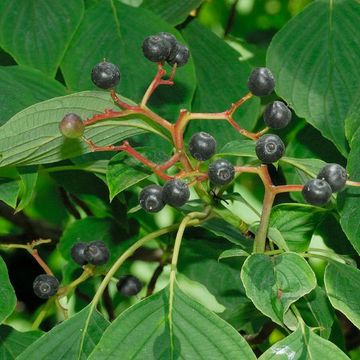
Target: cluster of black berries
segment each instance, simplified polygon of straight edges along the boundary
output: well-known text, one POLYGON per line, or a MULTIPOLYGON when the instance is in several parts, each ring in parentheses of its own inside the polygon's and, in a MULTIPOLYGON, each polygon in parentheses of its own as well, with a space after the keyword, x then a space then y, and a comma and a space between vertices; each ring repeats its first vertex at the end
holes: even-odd
MULTIPOLYGON (((168 204, 174 207, 181 207, 187 202, 190 196, 190 192, 187 184, 185 181, 178 179, 171 179, 165 183, 163 187, 154 184, 146 187, 141 191, 139 198, 140 205, 145 211, 152 212, 158 212, 167 204, 168 204)), ((205 161, 210 159, 216 152, 216 140, 209 134, 204 132, 200 132, 195 134, 190 138, 188 149, 192 157, 200 161, 205 161)), ((220 158, 209 164, 208 171, 208 177, 211 183, 215 185, 224 185, 228 184, 233 180, 235 173, 235 168, 230 162, 225 159, 220 158)))
POLYGON ((325 165, 318 174, 316 179, 309 180, 304 186, 302 192, 303 196, 307 203, 317 206, 321 206, 326 205, 329 201, 331 197, 332 193, 337 192, 341 190, 345 187, 347 179, 347 174, 345 169, 341 165, 334 163, 325 165))
POLYGON ((166 61, 168 64, 172 66, 176 64, 178 68, 179 67, 185 65, 189 59, 190 53, 188 48, 182 44, 178 42, 174 35, 166 32, 160 32, 160 33, 146 37, 142 44, 142 48, 144 56, 151 61, 154 62, 162 63, 166 61))
MULTIPOLYGON (((285 151, 285 147, 284 144, 279 136, 275 134, 265 134, 260 137, 256 143, 256 147, 255 148, 258 159, 265 164, 270 164, 279 160, 283 155, 285 151)), ((275 80, 271 72, 268 68, 261 67, 253 70, 249 77, 247 85, 251 93, 257 96, 265 96, 271 94, 275 86, 275 80)), ((292 114, 289 108, 282 101, 275 101, 269 104, 268 104, 264 112, 263 118, 266 125, 273 129, 280 129, 286 127, 291 120, 292 114)))
POLYGON ((103 265, 108 261, 110 254, 108 249, 104 242, 100 241, 93 241, 88 243, 82 242, 78 242, 73 245, 71 249, 71 256, 76 263, 80 265, 90 264, 93 265, 103 265))
MULTIPOLYGON (((109 257, 109 251, 106 245, 101 241, 94 241, 89 243, 79 242, 74 244, 71 249, 71 255, 73 259, 77 264, 82 265, 88 264, 97 265, 103 265, 108 261, 109 257)), ((135 295, 141 291, 142 285, 139 279, 134 276, 130 275, 126 275, 121 277, 117 283, 117 288, 120 293, 124 296, 131 296, 135 295)))

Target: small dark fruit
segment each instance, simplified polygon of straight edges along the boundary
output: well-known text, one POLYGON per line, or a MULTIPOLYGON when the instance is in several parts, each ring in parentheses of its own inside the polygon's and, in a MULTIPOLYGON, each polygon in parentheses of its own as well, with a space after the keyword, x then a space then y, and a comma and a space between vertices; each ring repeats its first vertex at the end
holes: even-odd
POLYGON ((142 287, 142 284, 138 278, 134 276, 130 275, 126 275, 121 277, 117 283, 117 288, 121 295, 128 297, 133 296, 137 294, 141 291, 142 287))
POLYGON ((264 113, 263 118, 266 125, 271 128, 275 129, 279 129, 283 128, 287 126, 291 120, 292 114, 290 110, 283 102, 279 101, 274 101, 267 106, 264 113))
POLYGON ((176 46, 175 50, 172 51, 167 59, 168 64, 172 66, 177 63, 177 67, 181 67, 187 63, 190 56, 190 52, 188 48, 187 47, 183 45, 178 43, 176 46))
POLYGON ((173 34, 166 32, 161 32, 157 34, 157 35, 161 37, 170 43, 171 47, 171 49, 170 54, 172 50, 175 49, 178 42, 176 38, 173 34))
POLYGON ((178 179, 173 179, 168 181, 164 184, 163 191, 163 198, 166 203, 174 207, 180 207, 184 205, 188 201, 190 196, 190 192, 187 183, 182 180, 178 179))
POLYGON ((270 94, 274 89, 275 85, 275 81, 273 76, 271 72, 268 68, 263 67, 259 67, 254 69, 250 75, 247 82, 248 88, 253 95, 260 96, 265 96, 270 94))
POLYGON ((196 159, 200 161, 204 161, 209 159, 215 154, 216 150, 216 140, 209 134, 205 132, 200 132, 193 134, 189 142, 189 151, 192 156, 196 159))
POLYGON ((317 177, 318 179, 322 179, 326 181, 330 186, 333 192, 336 192, 342 190, 345 186, 347 179, 347 173, 345 169, 340 165, 335 163, 331 163, 326 165, 320 170, 320 171, 317 177))
POLYGON ((47 299, 56 294, 59 288, 59 283, 56 277, 46 274, 41 274, 36 277, 33 283, 33 288, 35 295, 42 299, 47 299))
POLYGON ((257 140, 255 148, 256 154, 258 158, 261 162, 265 164, 269 164, 278 161, 283 155, 285 151, 285 146, 280 137, 274 134, 264 134, 257 140))
POLYGON ((79 138, 83 135, 85 128, 81 118, 77 114, 71 113, 69 113, 64 116, 59 125, 59 129, 63 136, 69 138, 76 139, 74 138, 79 138))
POLYGON ((306 202, 312 205, 318 206, 322 206, 328 203, 331 197, 332 193, 331 187, 325 180, 319 179, 312 179, 307 182, 304 186, 302 193, 304 198, 306 202))
POLYGON ((106 61, 102 61, 94 66, 93 70, 92 68, 91 78, 94 84, 98 87, 102 89, 108 89, 113 88, 119 83, 120 79, 120 71, 117 65, 106 61))
POLYGON ((78 264, 80 265, 84 265, 88 262, 85 255, 85 250, 88 245, 88 243, 80 242, 78 242, 74 244, 71 249, 71 256, 74 261, 78 264))
POLYGON ((172 49, 172 40, 168 40, 168 37, 160 34, 156 34, 158 35, 153 35, 146 37, 142 44, 142 48, 144 56, 149 60, 153 62, 162 62, 166 61, 169 56, 172 49))
POLYGON ((218 185, 224 185, 230 183, 234 178, 235 173, 235 169, 233 165, 228 161, 225 159, 217 159, 209 165, 208 170, 208 175, 209 179, 213 184, 218 185))
POLYGON ((158 212, 164 208, 165 204, 165 203, 163 199, 163 189, 161 186, 154 184, 146 186, 140 193, 139 200, 140 205, 145 211, 150 212, 158 212))
POLYGON ((110 254, 108 249, 104 242, 100 241, 93 241, 88 244, 88 245, 84 250, 85 260, 86 258, 87 262, 93 265, 102 265, 106 263, 108 261, 110 254))

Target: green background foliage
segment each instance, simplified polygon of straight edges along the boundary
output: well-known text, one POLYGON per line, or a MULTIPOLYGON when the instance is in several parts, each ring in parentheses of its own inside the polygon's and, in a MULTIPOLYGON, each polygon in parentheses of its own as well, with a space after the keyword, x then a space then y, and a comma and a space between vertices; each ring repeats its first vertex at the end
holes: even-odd
MULTIPOLYGON (((333 196, 325 208, 306 205, 300 193, 277 196, 270 217, 268 254, 251 254, 256 230, 259 224, 264 190, 262 184, 254 174, 240 174, 222 195, 226 201, 213 202, 214 216, 198 226, 186 229, 181 248, 174 291, 168 285, 175 232, 159 236, 129 258, 115 275, 136 274, 145 286, 137 298, 124 298, 117 293, 114 280, 109 284, 96 310, 90 304, 105 275, 118 257, 145 235, 179 221, 186 213, 202 209, 202 202, 193 191, 189 203, 180 210, 166 207, 157 215, 146 213, 138 206, 138 194, 143 187, 152 183, 163 183, 144 166, 124 153, 91 152, 83 141, 62 138, 58 125, 64 115, 73 112, 86 119, 107 109, 118 110, 108 92, 97 90, 90 77, 92 67, 104 58, 118 65, 121 72, 121 81, 115 90, 124 101, 138 104, 156 72, 156 66, 142 55, 141 44, 146 36, 162 31, 170 32, 190 49, 190 62, 177 70, 174 87, 160 86, 147 104, 150 109, 174 124, 181 109, 197 112, 222 112, 247 93, 247 78, 255 66, 269 66, 276 79, 275 93, 267 97, 249 99, 235 114, 234 119, 243 128, 255 132, 263 129, 262 113, 267 102, 282 98, 292 110, 293 119, 289 127, 275 132, 286 142, 286 154, 270 171, 275 184, 303 184, 315 176, 327 161, 345 166, 351 180, 360 182, 360 56, 360 3, 355 0, 203 0, 0 0, 0 359, 88 359, 102 359, 117 356, 123 359, 301 359, 306 358, 359 359, 360 306, 357 294, 359 285, 360 217, 359 187, 348 187, 333 196), (68 320, 58 306, 35 299, 32 289, 33 278, 43 271, 28 252, 8 244, 23 245, 37 239, 52 239, 37 248, 64 287, 80 275, 81 269, 71 260, 70 249, 74 242, 103 240, 111 250, 110 262, 61 300, 61 307, 68 309, 68 320), (41 331, 31 328, 41 316, 41 331), (150 285, 158 271, 160 275, 151 290, 150 285)), ((168 133, 141 115, 132 114, 125 118, 102 121, 86 128, 85 136, 99 145, 119 144, 126 139, 144 156, 158 164, 170 158, 171 138, 168 133)), ((259 166, 253 141, 242 137, 225 120, 194 120, 185 131, 185 147, 194 131, 207 131, 217 139, 217 157, 224 157, 237 165, 259 166)))

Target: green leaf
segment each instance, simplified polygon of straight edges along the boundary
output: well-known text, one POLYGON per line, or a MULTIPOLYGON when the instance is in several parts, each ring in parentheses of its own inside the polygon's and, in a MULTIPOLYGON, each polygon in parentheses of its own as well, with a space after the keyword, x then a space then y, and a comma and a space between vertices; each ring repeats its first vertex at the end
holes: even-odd
POLYGON ((255 152, 255 141, 246 139, 241 139, 237 140, 231 141, 227 143, 217 152, 216 156, 222 157, 223 156, 247 157, 253 157, 257 159, 257 156, 255 152))
POLYGON ((20 189, 19 183, 17 179, 9 178, 0 178, 0 200, 4 202, 11 207, 14 208, 16 207, 18 197, 20 189))
POLYGON ((106 177, 110 192, 110 201, 112 201, 115 196, 121 192, 127 189, 141 181, 151 176, 151 171, 133 158, 128 158, 126 154, 120 153, 113 157, 109 163, 108 166, 107 176, 106 177))
MULTIPOLYGON (((285 164, 290 165, 298 170, 298 175, 300 178, 301 184, 305 182, 310 178, 316 178, 317 174, 326 163, 319 159, 313 159, 307 158, 309 159, 296 158, 288 157, 284 157, 279 160, 281 166, 285 163, 285 164)), ((295 182, 291 178, 291 182, 295 182)))
POLYGON ((132 359, 166 359, 173 360, 181 358, 186 359, 224 359, 255 360, 256 358, 247 342, 227 323, 201 305, 184 294, 179 288, 175 287, 174 299, 172 311, 172 331, 170 331, 168 302, 169 296, 167 288, 144 300, 131 307, 120 315, 106 330, 101 340, 92 353, 89 359, 98 360, 111 358, 132 359))
POLYGON ((270 218, 270 226, 277 229, 282 235, 291 251, 300 252, 307 250, 314 232, 319 223, 322 221, 327 211, 323 209, 303 204, 281 204, 274 207, 272 210, 270 218))
MULTIPOLYGON (((238 57, 238 53, 222 40, 210 31, 203 27, 195 20, 186 26, 183 31, 183 35, 190 45, 191 53, 194 60, 197 79, 197 90, 194 97, 192 111, 201 112, 219 112, 230 108, 231 104, 235 102, 242 97, 248 92, 247 85, 247 79, 251 71, 249 65, 245 62, 239 62, 238 57)), ((225 121, 220 120, 202 121, 199 120, 190 122, 189 135, 196 131, 206 131, 215 136, 220 133, 222 135, 216 138, 219 147, 223 146, 228 142, 242 137, 225 121)), ((259 99, 254 97, 238 109, 234 116, 236 121, 244 128, 248 130, 252 130, 256 123, 259 112, 259 99)))
POLYGON ((259 360, 290 360, 317 359, 340 360, 349 360, 349 358, 336 346, 331 342, 324 339, 312 332, 310 328, 304 325, 302 330, 300 327, 293 333, 282 340, 276 343, 260 356, 259 360))
POLYGON ((0 258, 0 285, 1 283, 0 292, 0 324, 12 313, 15 308, 17 299, 16 300, 16 295, 8 277, 8 273, 6 265, 1 256, 0 258))
POLYGON ((189 239, 183 242, 180 254, 178 270, 192 280, 204 285, 208 290, 225 309, 225 311, 218 315, 228 322, 238 330, 243 330, 249 333, 255 333, 259 331, 263 323, 264 318, 253 305, 246 295, 243 286, 239 277, 239 270, 244 260, 243 258, 224 258, 219 262, 219 258, 224 251, 228 249, 228 244, 219 239, 189 239))
POLYGON ((345 133, 350 145, 352 140, 353 136, 359 128, 360 126, 360 91, 359 91, 357 96, 348 113, 345 122, 345 133))
MULTIPOLYGON (((93 66, 100 61, 105 58, 119 66, 121 73, 121 81, 116 88, 119 93, 137 102, 141 100, 147 87, 152 80, 156 72, 156 65, 144 57, 141 48, 144 38, 157 32, 164 31, 172 33, 183 43, 181 37, 177 31, 163 20, 151 12, 143 8, 134 8, 113 0, 103 0, 86 10, 84 18, 69 47, 61 67, 66 83, 70 89, 83 90, 95 88, 90 76, 93 66), (95 43, 102 45, 94 47, 95 43)), ((195 76, 191 60, 187 65, 178 69, 175 78, 175 86, 160 86, 153 95, 149 104, 167 118, 177 118, 180 108, 190 108, 192 98, 195 87, 195 76)))
POLYGON ((221 260, 226 258, 237 257, 246 257, 250 256, 250 254, 243 250, 238 248, 232 248, 234 249, 229 249, 222 252, 219 257, 218 260, 221 260))
POLYGON ((345 136, 345 119, 359 89, 360 71, 360 57, 343 56, 347 53, 360 53, 360 29, 358 25, 360 21, 360 6, 357 1, 335 0, 320 0, 312 3, 302 12, 287 23, 273 38, 267 53, 267 65, 272 71, 276 80, 276 91, 278 95, 286 100, 299 117, 305 118, 308 122, 321 131, 322 135, 332 141, 343 155, 347 154, 348 146, 345 136))
POLYGON ((360 329, 360 306, 358 298, 358 289, 360 285, 360 270, 348 265, 343 264, 336 262, 330 262, 326 269, 324 278, 326 291, 330 301, 334 308, 343 313, 354 325, 360 329))
POLYGON ((300 312, 303 319, 309 326, 318 328, 319 333, 321 337, 328 339, 330 335, 335 316, 334 311, 323 289, 317 286, 312 292, 306 295, 297 302, 296 305, 297 308, 300 312))
POLYGON ((150 10, 174 26, 182 23, 189 15, 191 11, 199 7, 204 0, 184 0, 180 1, 166 0, 144 0, 142 6, 150 10))
POLYGON ((21 199, 19 203, 16 207, 16 212, 23 210, 30 202, 33 196, 38 176, 38 172, 36 167, 23 167, 18 169, 20 177, 20 197, 21 199))
POLYGON ((21 66, 7 66, 5 67, 0 67, 0 104, 1 108, 0 117, 0 124, 4 123, 12 116, 21 110, 33 104, 53 97, 65 95, 65 89, 63 85, 57 81, 52 79, 45 75, 41 71, 21 66))
MULTIPOLYGON (((243 235, 240 230, 222 218, 211 218, 210 220, 203 223, 200 226, 208 230, 217 236, 222 237, 226 239, 232 243, 240 246, 246 251, 252 252, 253 241, 243 235)), ((229 215, 225 211, 224 216, 229 215)))
POLYGON ((54 77, 57 69, 63 57, 69 43, 82 17, 84 8, 82 0, 74 0, 67 2, 60 0, 52 0, 51 5, 45 0, 5 0, 0 3, 0 44, 3 49, 14 57, 17 63, 38 69, 51 76, 54 77))
MULTIPOLYGON (((77 113, 83 120, 95 114, 102 113, 106 108, 119 110, 114 104, 108 93, 88 91, 48 100, 34 105, 17 114, 1 127, 0 142, 0 166, 17 165, 29 165, 54 162, 84 154, 90 151, 85 143, 77 139, 64 139, 59 130, 59 124, 65 114, 72 112, 77 113)), ((94 124, 86 128, 85 136, 93 141, 97 145, 110 145, 129 137, 147 131, 156 131, 144 122, 132 118, 104 121, 94 124)))
POLYGON ((299 255, 289 252, 273 257, 267 256, 263 254, 254 254, 247 258, 241 270, 241 278, 245 288, 247 296, 251 299, 256 307, 275 322, 282 325, 285 312, 289 309, 290 305, 316 287, 316 278, 314 273, 306 261, 299 255))
MULTIPOLYGON (((360 188, 348 186, 337 195, 337 206, 340 213, 340 222, 341 226, 355 250, 360 254, 360 228, 359 223, 353 221, 360 217, 360 205, 359 200, 360 192, 360 188)), ((355 181, 360 181, 360 169, 359 165, 360 149, 360 127, 353 137, 351 149, 348 159, 347 167, 347 171, 349 175, 349 179, 355 181)))
POLYGON ((283 250, 288 251, 290 250, 287 243, 282 234, 277 228, 273 227, 269 227, 268 230, 268 236, 270 239, 270 240, 274 242, 278 248, 283 250))
POLYGON ((9 326, 1 325, 0 328, 0 359, 8 360, 15 359, 19 355, 29 346, 42 335, 42 331, 36 331, 20 332, 9 326))
POLYGON ((17 359, 20 360, 29 360, 46 359, 50 357, 52 360, 69 359, 86 359, 100 339, 109 323, 98 311, 94 310, 88 319, 90 304, 75 315, 56 326, 36 341, 22 353, 17 359), (87 324, 86 332, 82 331, 87 324))

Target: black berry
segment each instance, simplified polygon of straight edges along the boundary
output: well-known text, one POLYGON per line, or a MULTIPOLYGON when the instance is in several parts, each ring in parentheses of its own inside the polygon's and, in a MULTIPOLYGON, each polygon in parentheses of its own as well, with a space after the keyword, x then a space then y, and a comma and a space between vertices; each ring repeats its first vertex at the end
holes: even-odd
POLYGON ((177 67, 181 67, 187 63, 190 56, 190 52, 188 48, 185 46, 181 44, 177 43, 176 48, 172 51, 167 59, 168 64, 172 66, 176 63, 177 67))
POLYGON ((190 196, 190 192, 187 183, 182 180, 177 179, 173 179, 166 182, 163 188, 163 198, 165 202, 166 203, 174 207, 180 207, 184 205, 188 200, 190 196))
POLYGON ((69 113, 64 116, 59 125, 59 129, 63 136, 69 138, 79 138, 83 135, 85 128, 81 118, 77 114, 71 113, 69 113))
POLYGON ((217 159, 209 165, 208 170, 208 175, 209 179, 213 184, 218 185, 224 185, 230 183, 233 179, 235 174, 235 170, 233 165, 228 161, 225 159, 217 159))
POLYGON ((269 164, 275 162, 280 159, 283 155, 285 150, 285 146, 280 137, 274 134, 265 134, 258 139, 256 143, 255 149, 257 157, 262 163, 269 164))
POLYGON ((110 255, 107 246, 101 241, 93 241, 88 244, 88 245, 84 250, 85 260, 86 258, 87 262, 93 265, 101 265, 105 264, 108 260, 110 255))
POLYGON ((153 35, 146 37, 142 45, 143 53, 146 58, 153 62, 164 62, 169 56, 172 49, 172 42, 170 41, 163 35, 157 34, 159 35, 153 35))
POLYGON ((170 33, 166 32, 161 32, 157 34, 157 35, 161 37, 170 43, 171 47, 170 54, 171 52, 171 51, 176 49, 176 45, 178 44, 176 37, 170 33))
POLYGON ((126 275, 121 277, 117 283, 117 288, 121 295, 128 297, 133 296, 137 294, 141 291, 142 287, 142 285, 140 281, 137 277, 130 275, 126 275))
POLYGON ((318 206, 322 206, 326 204, 330 199, 332 192, 330 185, 324 180, 320 179, 314 179, 308 181, 304 186, 302 193, 304 198, 306 202, 312 205, 318 206))
POLYGON ((330 163, 332 164, 328 164, 321 169, 317 177, 318 179, 322 179, 326 181, 330 186, 333 192, 336 192, 344 188, 346 183, 347 178, 347 174, 345 168, 344 169, 341 165, 334 163, 330 163))
POLYGON ((204 161, 209 159, 215 154, 216 150, 216 140, 209 134, 205 132, 194 133, 189 142, 189 151, 192 156, 196 159, 200 161, 204 161))
POLYGON ((270 94, 273 90, 275 86, 275 81, 273 75, 269 69, 264 67, 255 68, 250 75, 247 82, 248 88, 253 95, 260 96, 265 96, 270 94))
POLYGON ((41 274, 36 277, 33 283, 33 288, 35 295, 42 299, 47 299, 56 294, 59 288, 59 283, 56 277, 49 275, 45 274, 41 274))
POLYGON ((102 89, 108 89, 113 88, 119 83, 120 79, 120 71, 118 67, 114 64, 106 61, 104 61, 95 65, 92 70, 91 77, 94 84, 98 87, 102 89))
POLYGON ((89 245, 87 244, 89 243, 79 242, 73 245, 71 249, 71 256, 74 261, 78 264, 80 265, 84 265, 87 264, 87 260, 84 252, 86 248, 89 245))
POLYGON ((145 211, 150 212, 157 212, 161 210, 165 205, 165 203, 163 199, 163 191, 162 187, 158 185, 153 184, 146 187, 140 192, 139 201, 140 205, 145 211))
POLYGON ((289 123, 291 119, 292 115, 290 110, 283 102, 279 101, 274 101, 267 106, 264 113, 263 118, 266 125, 271 128, 276 129, 280 129, 286 127, 289 123))

